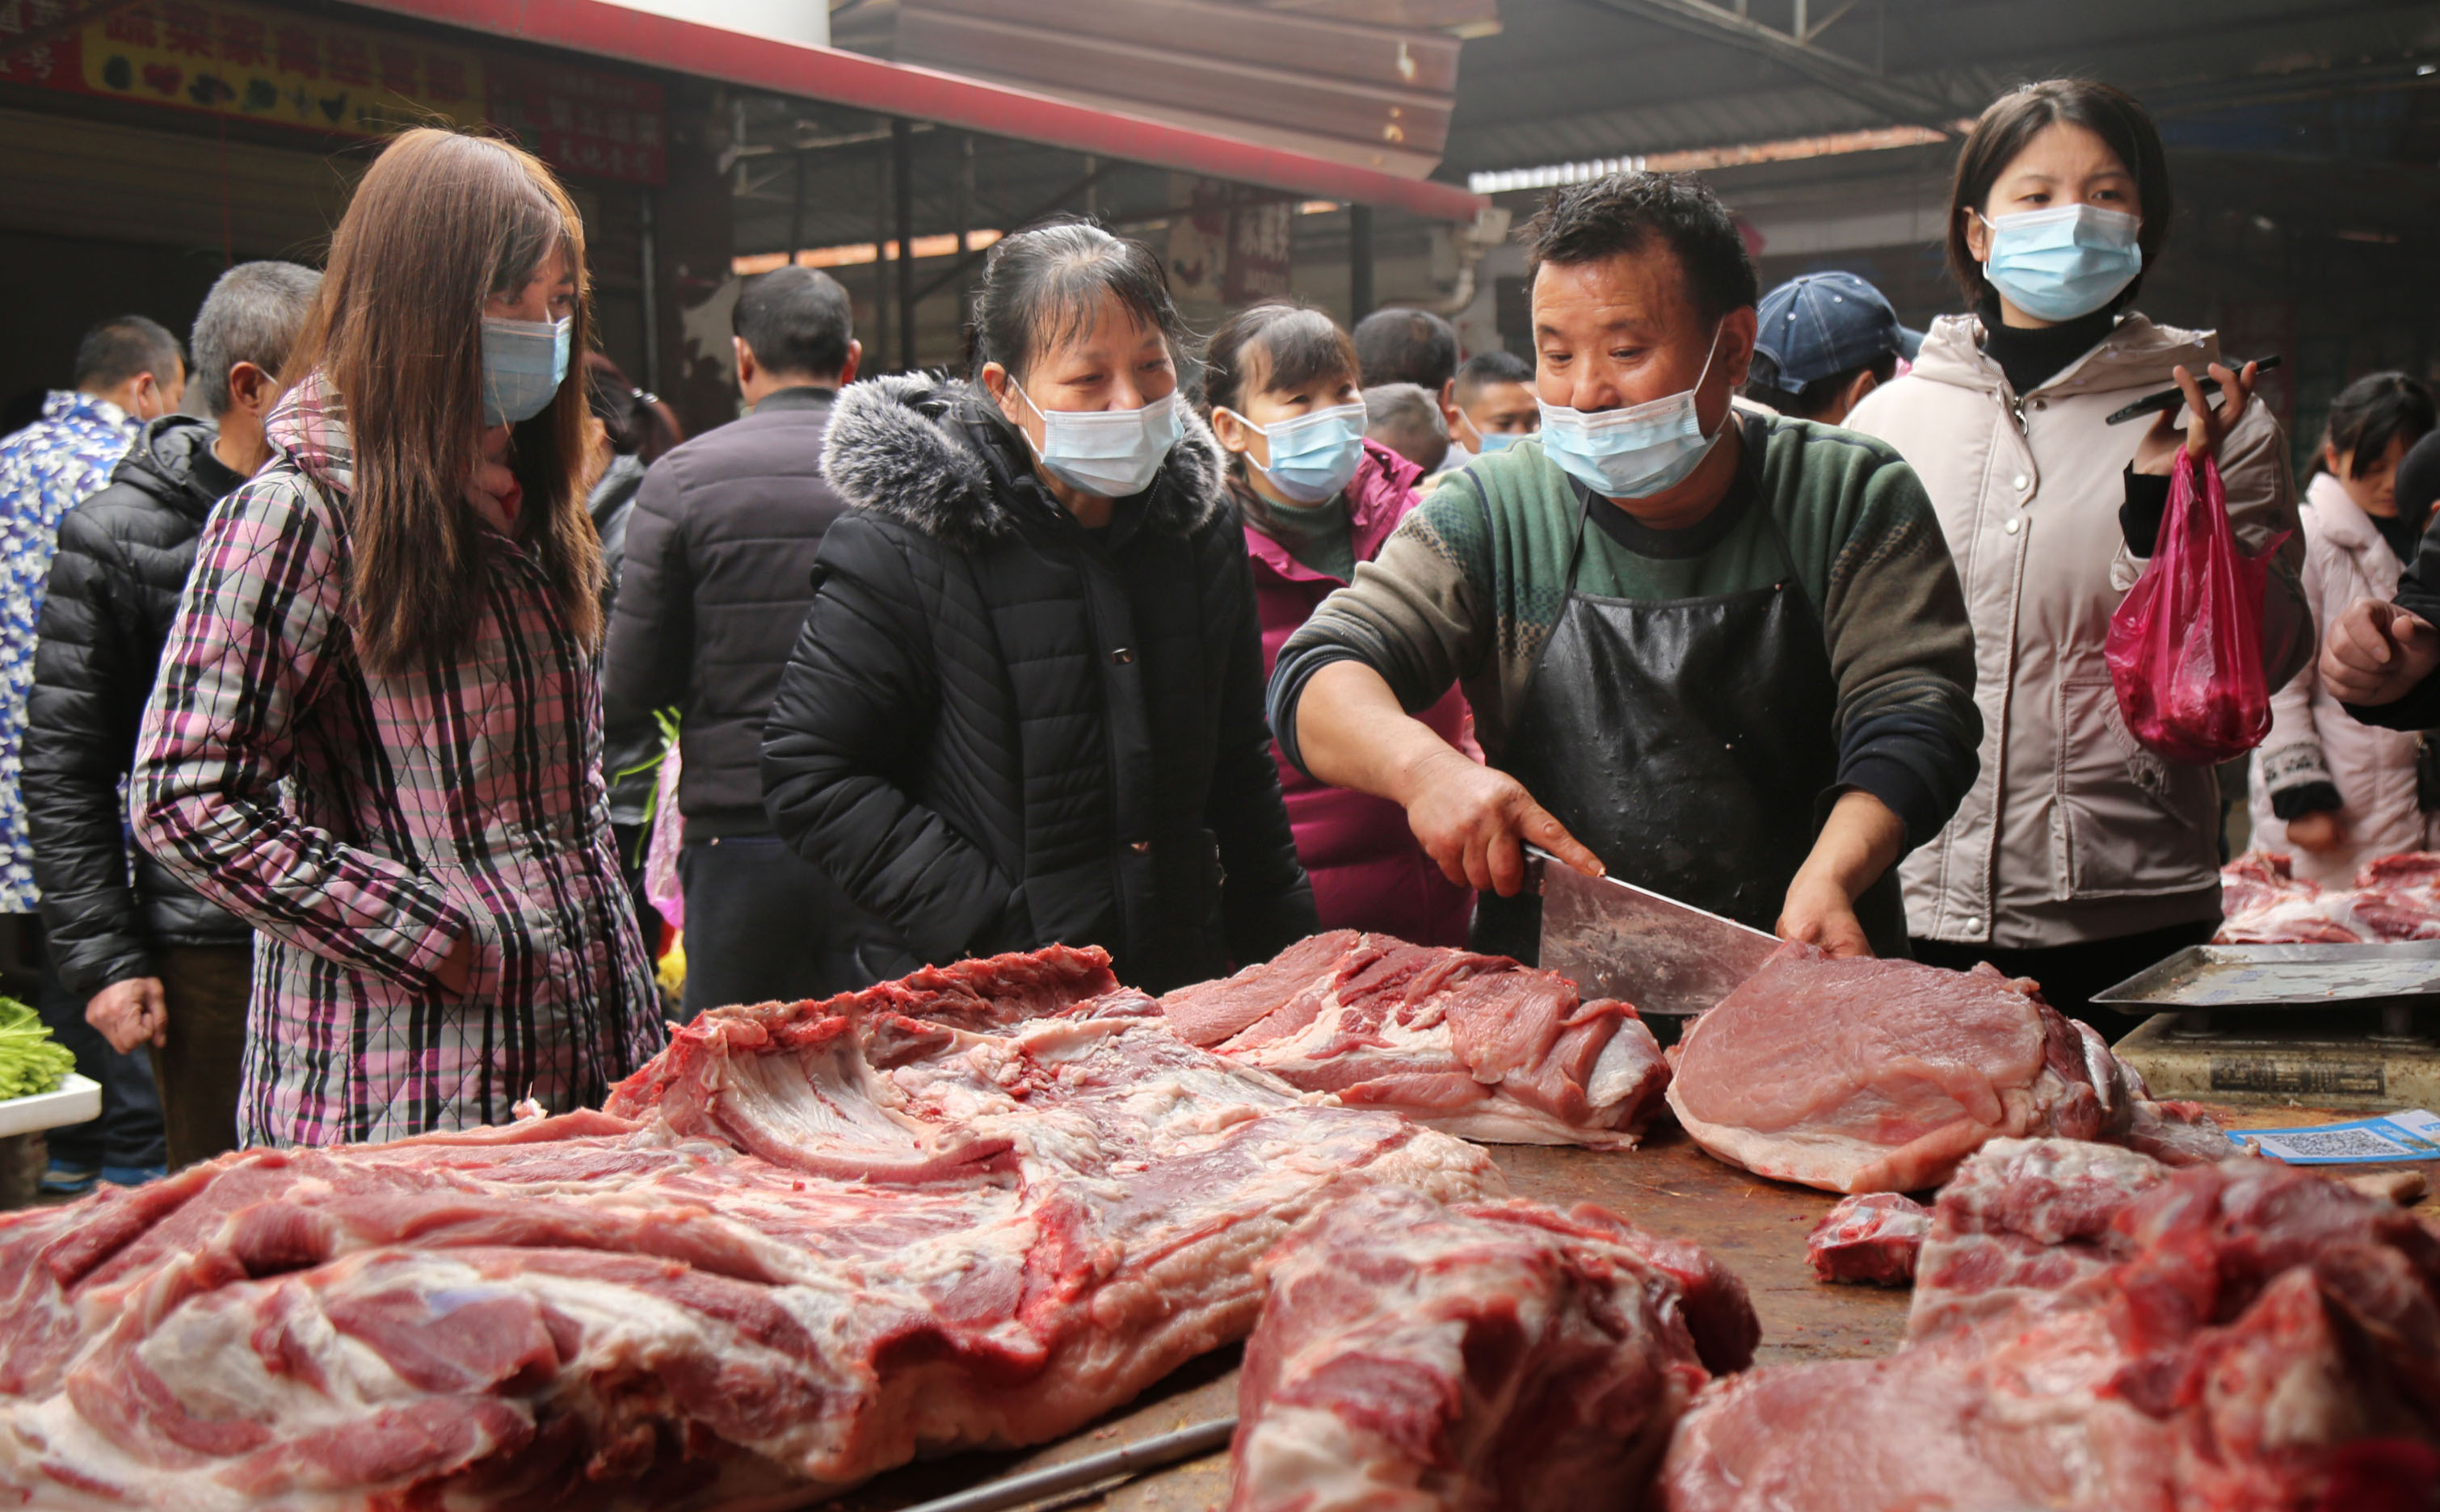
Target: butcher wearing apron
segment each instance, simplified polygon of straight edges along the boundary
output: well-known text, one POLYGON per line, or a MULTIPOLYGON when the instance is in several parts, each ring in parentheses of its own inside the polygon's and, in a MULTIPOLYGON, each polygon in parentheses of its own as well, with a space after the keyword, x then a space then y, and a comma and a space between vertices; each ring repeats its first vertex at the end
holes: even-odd
MULTIPOLYGON (((1586 492, 1568 560, 1563 604, 1508 729, 1502 766, 1618 879, 1765 931, 1773 930, 1790 882, 1809 854, 1839 787, 1838 689, 1820 615, 1806 600, 1784 532, 1765 510, 1760 523, 1776 548, 1783 573, 1770 586, 1699 597, 1642 601, 1581 593, 1576 586, 1594 498, 1586 492)), ((1474 930, 1475 948, 1534 963, 1538 955, 1540 899, 1530 894, 1480 898, 1474 930)), ((1856 914, 1877 955, 1904 956, 1907 934, 1894 869, 1857 898, 1856 914)))

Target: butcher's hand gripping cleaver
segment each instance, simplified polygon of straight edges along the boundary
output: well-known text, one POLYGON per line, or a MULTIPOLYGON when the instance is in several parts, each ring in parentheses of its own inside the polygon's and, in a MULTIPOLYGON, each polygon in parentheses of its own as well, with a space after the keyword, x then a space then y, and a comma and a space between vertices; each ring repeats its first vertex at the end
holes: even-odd
POLYGON ((1755 970, 1783 942, 1768 934, 1616 880, 1588 878, 1545 851, 1528 846, 1529 884, 1541 895, 1540 966, 1575 981, 1587 998, 1616 998, 1629 1003, 1642 1014, 1693 1015, 1715 1005, 1755 970))

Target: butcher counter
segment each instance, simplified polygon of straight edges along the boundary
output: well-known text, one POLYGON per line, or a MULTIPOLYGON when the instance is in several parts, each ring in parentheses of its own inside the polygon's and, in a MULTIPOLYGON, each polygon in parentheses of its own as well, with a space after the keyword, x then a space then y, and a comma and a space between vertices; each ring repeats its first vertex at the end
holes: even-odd
MULTIPOLYGON (((1698 1241, 1744 1279, 1764 1329, 1757 1364, 1885 1355, 1904 1334, 1911 1295, 1908 1290, 1825 1284, 1815 1279, 1805 1255, 1804 1236, 1839 1199, 1833 1194, 1758 1178, 1704 1155, 1675 1125, 1663 1121, 1636 1152, 1604 1153, 1571 1147, 1492 1147, 1516 1195, 1563 1207, 1581 1201, 1598 1202, 1657 1234, 1698 1241)), ((995 1454, 970 1453, 902 1468, 824 1506, 836 1512, 893 1512, 991 1480, 1094 1454, 1236 1413, 1238 1351, 1229 1349, 1195 1361, 1098 1426, 1045 1449, 995 1454)), ((1098 1492, 1046 1499, 1039 1507, 1090 1507, 1108 1512, 1216 1512, 1228 1500, 1229 1470, 1226 1452, 1213 1452, 1098 1492)), ((2363 1116, 2360 1112, 2213 1106, 2211 1112, 2229 1127, 2303 1126, 2363 1116)), ((2426 1177, 2440 1189, 2440 1162, 2424 1163, 2426 1177)), ((2340 1175, 2395 1167, 2348 1166, 2340 1175)))

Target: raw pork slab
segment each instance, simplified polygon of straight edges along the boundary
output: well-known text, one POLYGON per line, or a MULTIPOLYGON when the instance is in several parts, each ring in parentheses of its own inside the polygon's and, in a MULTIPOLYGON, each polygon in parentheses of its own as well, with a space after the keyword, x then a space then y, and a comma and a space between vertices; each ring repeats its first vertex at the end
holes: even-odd
POLYGON ((2318 1175, 2254 1160, 2172 1170, 2132 1151, 2081 1142, 2003 1140, 1986 1146, 1941 1194, 1921 1258, 1907 1342, 1885 1360, 1760 1368, 1705 1388, 1681 1424, 1661 1474, 1662 1503, 1673 1512, 1873 1512, 1901 1506, 1965 1512, 2410 1512, 2440 1497, 2440 1241, 2406 1213, 2318 1175))
MULTIPOLYGON (((1934 1187, 1989 1138, 2037 1135, 2124 1141, 2135 1130, 2147 1089, 2091 1029, 2060 1016, 2040 1000, 2032 982, 2006 978, 1986 964, 1962 974, 1907 961, 1832 958, 1815 947, 1790 942, 1716 1007, 1695 1020, 1677 1050, 1666 1098, 1692 1138, 1713 1156, 1758 1174, 1839 1192, 1912 1191, 1934 1187)), ((2145 1112, 2142 1129, 2164 1157, 2191 1147, 2198 1109, 2145 1112)))
POLYGON ((1640 1505, 1676 1419, 1710 1372, 1748 1364, 1759 1326, 1741 1286, 1696 1250, 1690 1254, 1710 1279, 1691 1292, 1679 1279, 1692 1247, 1662 1244, 1589 1203, 1567 1215, 1526 1201, 1441 1207, 1406 1191, 1365 1190, 1309 1219, 1262 1262, 1270 1291, 1244 1359, 1230 1512, 1487 1512, 1507 1508, 1630 1512, 1640 1505))
MULTIPOLYGON (((1505 1185, 1479 1149, 1385 1113, 1325 1107, 1139 1022, 1041 1020, 1005 1036, 808 1004, 716 1010, 694 1023, 601 1111, 378 1147, 240 1153, 138 1188, 0 1219, 0 1501, 60 1509, 643 1509, 691 1512, 798 1505, 924 1453, 1041 1442, 1073 1431, 1193 1356, 1245 1336, 1262 1305, 1252 1263, 1306 1215, 1353 1187, 1382 1182, 1457 1201, 1499 1197, 1505 1185)), ((978 962, 908 990, 965 1005, 1091 976, 1049 958, 997 973, 978 962)))
POLYGON ((2234 944, 2381 943, 2440 938, 2440 856, 2424 851, 2376 858, 2360 869, 2352 888, 2326 889, 2293 875, 2290 856, 2257 851, 2241 857, 2223 869, 2223 922, 2215 942, 2234 944))
POLYGON ((1831 1209, 1806 1237, 1807 1257, 1819 1280, 1893 1286, 1910 1285, 1914 1277, 1919 1249, 1930 1227, 1931 1211, 1901 1194, 1882 1192, 1847 1197, 1831 1209))
POLYGON ((1630 1005, 1610 999, 1585 1003, 1571 980, 1500 957, 1408 944, 1390 936, 1341 931, 1317 935, 1229 978, 1182 988, 1160 1000, 1160 1011, 1178 1037, 1309 1091, 1333 1094, 1341 1104, 1396 1111, 1440 1130, 1488 1143, 1570 1144, 1609 1150, 1631 1147, 1657 1109, 1670 1072, 1655 1040, 1630 1005))

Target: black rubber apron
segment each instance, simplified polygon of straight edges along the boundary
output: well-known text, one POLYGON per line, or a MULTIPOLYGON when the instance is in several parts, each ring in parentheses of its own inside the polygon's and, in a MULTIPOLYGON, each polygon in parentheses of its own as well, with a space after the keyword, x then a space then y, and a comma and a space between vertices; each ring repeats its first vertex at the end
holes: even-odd
MULTIPOLYGON (((1772 586, 1694 599, 1628 600, 1576 592, 1590 508, 1611 507, 1588 496, 1570 553, 1563 607, 1507 735, 1503 766, 1619 879, 1768 932, 1774 928, 1789 883, 1808 855, 1834 797, 1838 773, 1837 690, 1819 616, 1804 596, 1783 534, 1758 499, 1748 503, 1776 544, 1785 574, 1772 586)), ((1480 895, 1475 927, 1476 948, 1533 962, 1538 957, 1539 898, 1480 895)), ((1877 954, 1904 956, 1907 937, 1894 869, 1857 900, 1857 915, 1877 954)))

